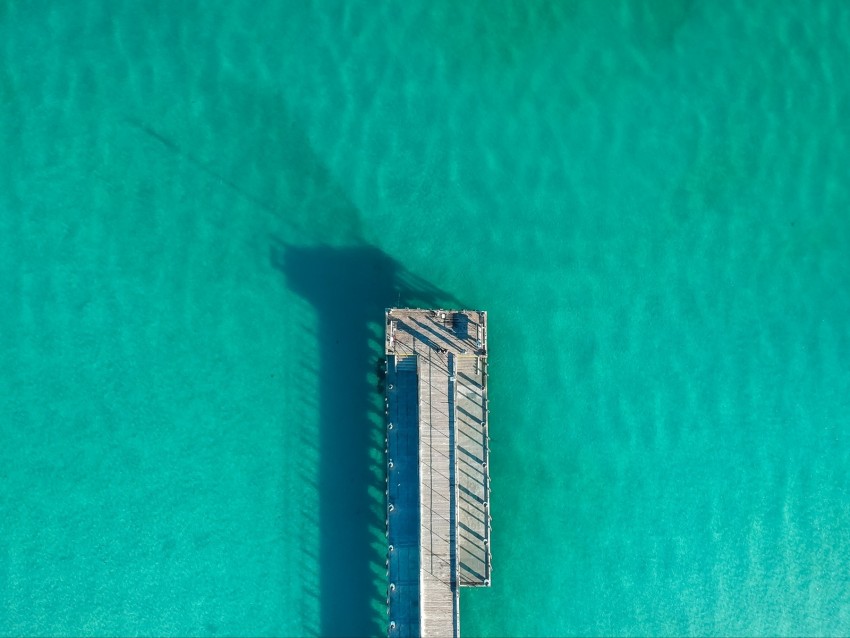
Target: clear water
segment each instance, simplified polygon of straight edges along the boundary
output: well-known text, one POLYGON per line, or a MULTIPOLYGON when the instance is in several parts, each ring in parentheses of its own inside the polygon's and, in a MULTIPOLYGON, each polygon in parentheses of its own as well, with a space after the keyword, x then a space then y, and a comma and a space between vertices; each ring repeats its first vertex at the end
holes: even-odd
POLYGON ((643 0, 332 2, 9 1, 0 8, 0 635, 380 635, 384 623, 383 442, 375 373, 382 308, 398 303, 465 304, 490 311, 494 578, 492 590, 462 592, 463 635, 850 635, 850 418, 850 75, 850 11, 846 2, 643 0))

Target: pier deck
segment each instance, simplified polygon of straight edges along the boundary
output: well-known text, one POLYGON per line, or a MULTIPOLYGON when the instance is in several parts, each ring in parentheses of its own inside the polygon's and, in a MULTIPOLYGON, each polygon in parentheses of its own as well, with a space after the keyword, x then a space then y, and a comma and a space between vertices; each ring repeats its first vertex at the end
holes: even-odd
POLYGON ((459 586, 490 586, 490 529, 487 415, 486 312, 401 309, 390 309, 386 313, 388 498, 388 580, 389 636, 459 636, 459 586))

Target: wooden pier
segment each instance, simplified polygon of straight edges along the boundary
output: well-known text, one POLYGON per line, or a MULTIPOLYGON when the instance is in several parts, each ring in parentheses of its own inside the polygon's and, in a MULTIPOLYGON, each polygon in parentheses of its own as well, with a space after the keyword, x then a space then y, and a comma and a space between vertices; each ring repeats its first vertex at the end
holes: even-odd
POLYGON ((388 636, 459 636, 459 586, 489 586, 491 569, 488 453, 487 348, 487 316, 485 311, 387 309, 385 321, 387 443, 388 628, 388 636))

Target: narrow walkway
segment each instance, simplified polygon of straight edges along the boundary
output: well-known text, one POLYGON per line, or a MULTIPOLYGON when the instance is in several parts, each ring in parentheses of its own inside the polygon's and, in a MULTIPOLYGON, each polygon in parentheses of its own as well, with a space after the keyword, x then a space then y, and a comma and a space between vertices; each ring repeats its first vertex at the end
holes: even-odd
POLYGON ((489 586, 490 576, 489 474, 487 470, 488 444, 486 402, 483 366, 477 356, 462 355, 458 357, 457 372, 457 449, 458 519, 459 581, 462 586, 489 586))
POLYGON ((419 357, 420 428, 419 433, 420 472, 421 568, 421 636, 443 638, 458 635, 455 624, 457 587, 455 575, 455 516, 453 487, 454 483, 453 419, 450 415, 448 358, 453 355, 429 352, 419 357))

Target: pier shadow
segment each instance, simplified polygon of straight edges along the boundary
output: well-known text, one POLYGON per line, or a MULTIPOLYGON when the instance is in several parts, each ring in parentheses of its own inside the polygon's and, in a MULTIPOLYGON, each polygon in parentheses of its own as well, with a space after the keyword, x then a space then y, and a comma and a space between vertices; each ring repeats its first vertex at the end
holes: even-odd
POLYGON ((386 634, 385 433, 380 361, 384 352, 384 308, 395 306, 447 307, 460 305, 456 299, 406 270, 401 264, 373 246, 358 244, 347 247, 297 246, 274 241, 270 253, 271 264, 284 275, 288 287, 310 303, 317 313, 318 365, 315 376, 318 389, 319 513, 319 582, 320 634, 328 636, 356 636, 386 634))

